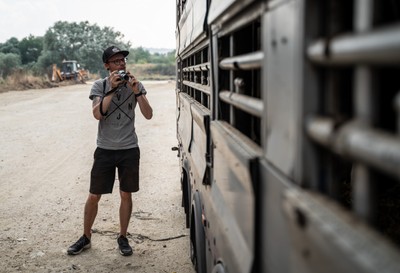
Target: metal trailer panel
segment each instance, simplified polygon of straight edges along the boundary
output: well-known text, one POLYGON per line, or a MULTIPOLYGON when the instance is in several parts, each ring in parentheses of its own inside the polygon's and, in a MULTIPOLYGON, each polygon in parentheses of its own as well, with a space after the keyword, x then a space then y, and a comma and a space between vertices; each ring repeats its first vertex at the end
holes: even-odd
POLYGON ((396 247, 390 242, 372 230, 363 222, 331 200, 319 194, 303 190, 294 185, 280 172, 265 160, 261 160, 262 201, 263 207, 262 226, 267 227, 262 235, 262 272, 324 273, 349 272, 400 272, 400 256, 396 247))
POLYGON ((190 148, 191 157, 193 161, 191 165, 191 170, 196 173, 192 174, 195 178, 197 183, 201 184, 204 180, 206 169, 207 138, 210 133, 209 130, 209 113, 208 109, 196 102, 191 105, 191 111, 193 119, 192 133, 192 137, 191 141, 190 148))
POLYGON ((212 0, 211 3, 209 14, 207 20, 208 20, 208 24, 212 24, 220 15, 234 3, 238 1, 239 0, 212 0))
POLYGON ((274 165, 290 178, 294 178, 295 164, 300 148, 301 117, 300 113, 301 109, 301 76, 302 54, 300 54, 302 46, 299 37, 302 33, 300 19, 300 11, 299 6, 301 1, 288 1, 285 5, 281 5, 265 14, 263 18, 263 45, 266 58, 264 63, 263 78, 264 101, 265 109, 263 120, 264 136, 267 140, 264 150, 267 159, 274 165))
POLYGON ((191 110, 191 105, 194 101, 191 97, 186 94, 187 93, 180 92, 179 95, 179 114, 177 122, 177 127, 178 135, 179 135, 182 142, 183 150, 186 152, 190 151, 190 145, 192 137, 192 126, 193 124, 191 110))
POLYGON ((185 8, 182 13, 182 15, 179 21, 178 26, 177 54, 179 55, 190 43, 190 38, 191 32, 193 28, 192 19, 193 14, 191 13, 189 9, 185 7, 185 8))
MULTIPOLYGON (((306 176, 303 177, 295 173, 306 172, 309 165, 316 176, 310 177, 320 183, 323 178, 316 170, 317 162, 309 163, 313 149, 299 147, 294 143, 289 149, 307 152, 300 157, 295 155, 287 160, 294 159, 294 174, 291 178, 284 164, 279 164, 273 154, 265 159, 262 163, 262 176, 263 226, 267 228, 263 238, 262 252, 264 256, 262 272, 294 272, 298 273, 315 272, 327 273, 340 272, 400 272, 399 255, 398 248, 363 222, 350 210, 346 210, 337 203, 332 196, 325 196, 298 188, 293 182, 314 186, 314 190, 319 190, 314 180, 311 184, 306 176)), ((315 108, 317 99, 309 95, 315 92, 313 84, 317 81, 306 67, 302 68, 303 57, 302 38, 306 39, 302 29, 303 5, 311 5, 311 1, 296 1, 298 11, 289 16, 290 12, 277 12, 280 8, 288 9, 287 5, 293 5, 294 1, 280 1, 282 5, 270 6, 269 14, 264 17, 263 27, 270 27, 263 43, 267 47, 266 62, 273 69, 281 69, 280 72, 297 71, 298 75, 287 79, 291 84, 293 79, 297 80, 298 94, 286 92, 286 99, 290 104, 297 95, 299 110, 291 113, 298 124, 306 125, 305 115, 321 110, 315 108), (287 24, 296 19, 297 41, 297 60, 292 62, 293 70, 287 64, 289 58, 280 58, 279 61, 286 62, 286 68, 276 67, 272 60, 278 62, 280 41, 274 37, 281 38, 281 28, 285 29, 282 18, 292 18, 285 23, 287 24), (303 82, 296 77, 304 77, 309 82, 303 82)), ((337 124, 329 121, 309 123, 308 130, 314 140, 331 148, 348 159, 352 158, 371 165, 398 178, 398 172, 395 168, 398 157, 398 139, 394 136, 387 135, 365 128, 360 128, 354 123, 344 130, 340 126, 337 133, 337 124)), ((282 86, 287 88, 284 83, 279 83, 278 75, 265 73, 264 81, 268 94, 267 111, 280 100, 279 94, 270 93, 280 91, 269 87, 275 85, 277 89, 282 86)), ((294 127, 299 144, 304 147, 306 143, 302 127, 294 127)), ((363 55, 366 51, 359 51, 351 61, 371 61, 370 54, 363 55)), ((280 125, 291 127, 290 123, 280 123, 286 121, 270 115, 265 115, 268 121, 279 121, 280 125)), ((320 64, 336 64, 334 59, 343 52, 337 51, 329 62, 316 62, 320 64)), ((266 137, 270 137, 270 130, 280 130, 285 133, 284 128, 267 126, 266 137)), ((351 51, 357 46, 369 47, 369 43, 351 44, 351 51)), ((381 56, 370 63, 379 63, 386 59, 381 56)), ((334 38, 332 43, 342 42, 342 40, 334 38)), ((356 103, 365 101, 358 96, 356 103)), ((282 108, 286 105, 282 103, 275 108, 282 108)), ((282 149, 280 153, 287 153, 288 149, 282 149)), ((374 44, 385 44, 380 40, 374 44)), ((363 77, 362 83, 369 83, 363 77)), ((398 38, 391 39, 397 43, 398 38)), ((360 97, 371 97, 364 94, 360 97)), ((370 108, 366 113, 372 113, 370 108)), ((397 54, 392 55, 397 59, 397 54)), ((284 148, 283 143, 279 148, 284 148)), ((289 37, 295 37, 294 33, 289 37)), ((361 88, 364 92, 367 88, 361 88)), ((362 198, 367 196, 363 193, 362 198)), ((346 59, 348 65, 350 60, 346 59)))
POLYGON ((209 14, 207 20, 209 25, 216 23, 217 20, 225 21, 230 19, 233 15, 239 11, 241 11, 247 6, 251 3, 257 1, 255 0, 212 0, 211 2, 209 14))
POLYGON ((251 172, 251 168, 252 164, 256 164, 257 158, 262 155, 262 150, 245 136, 225 122, 217 121, 211 122, 211 131, 214 147, 213 181, 210 187, 204 189, 209 192, 206 192, 202 195, 205 201, 204 203, 205 216, 208 224, 206 230, 207 239, 211 244, 211 248, 213 248, 214 259, 223 263, 228 273, 238 273, 251 272, 252 265, 254 258, 255 237, 254 230, 255 217, 254 184, 259 182, 255 180, 257 176, 251 172))
POLYGON ((185 5, 182 16, 179 22, 179 40, 178 55, 185 51, 186 48, 192 46, 192 43, 203 34, 205 33, 206 29, 204 28, 206 19, 207 9, 207 1, 188 0, 185 5))
POLYGON ((198 1, 194 1, 192 10, 193 14, 193 28, 191 36, 191 41, 194 41, 203 34, 207 30, 206 25, 207 5, 207 0, 202 0, 200 1, 196 0, 198 1))
POLYGON ((282 206, 283 194, 287 188, 291 187, 291 184, 284 175, 271 165, 267 160, 263 159, 260 163, 261 183, 260 187, 261 191, 260 197, 262 197, 259 203, 262 207, 261 222, 259 218, 258 220, 263 228, 261 232, 258 242, 261 246, 261 254, 262 270, 259 272, 287 273, 291 272, 302 273, 299 271, 291 271, 290 258, 290 247, 288 233, 289 235, 289 228, 284 215, 282 206))
POLYGON ((287 225, 289 226, 290 248, 293 266, 292 271, 300 269, 304 272, 336 273, 366 272, 370 273, 377 272, 384 272, 391 273, 400 272, 400 255, 393 245, 389 243, 380 235, 373 231, 360 219, 350 213, 333 201, 322 195, 293 187, 284 191, 282 204, 287 220, 287 225))

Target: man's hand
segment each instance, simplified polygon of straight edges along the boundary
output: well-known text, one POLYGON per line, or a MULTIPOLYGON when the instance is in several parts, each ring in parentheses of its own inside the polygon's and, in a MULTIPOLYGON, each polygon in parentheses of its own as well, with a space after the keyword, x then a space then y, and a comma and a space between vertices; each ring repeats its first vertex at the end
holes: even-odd
POLYGON ((129 77, 129 84, 132 89, 134 93, 135 94, 139 94, 139 92, 140 92, 138 87, 139 85, 139 81, 129 72, 127 73, 129 77))
POLYGON ((124 82, 124 80, 120 78, 120 77, 117 70, 112 72, 111 71, 109 78, 109 80, 111 84, 111 88, 113 89, 117 87, 122 83, 124 82))

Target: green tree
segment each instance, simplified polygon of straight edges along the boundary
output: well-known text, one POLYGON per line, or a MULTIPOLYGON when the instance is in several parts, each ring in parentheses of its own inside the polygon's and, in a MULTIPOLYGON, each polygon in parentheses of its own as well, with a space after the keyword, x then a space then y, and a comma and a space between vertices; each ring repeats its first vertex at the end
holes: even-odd
POLYGON ((155 53, 151 55, 150 61, 151 63, 160 64, 169 64, 171 65, 175 63, 175 51, 171 51, 166 54, 155 53))
POLYGON ((35 72, 38 73, 49 72, 50 69, 53 64, 57 64, 61 62, 60 61, 59 55, 55 54, 50 51, 43 51, 39 58, 38 59, 35 67, 34 68, 35 72))
POLYGON ((135 63, 149 63, 151 58, 151 54, 146 50, 142 47, 137 47, 139 48, 131 49, 130 51, 129 58, 130 62, 135 63))
POLYGON ((21 60, 19 55, 14 53, 1 53, 0 51, 0 76, 2 77, 6 77, 9 75, 16 69, 21 65, 21 60))
POLYGON ((24 38, 19 42, 19 43, 18 47, 20 52, 22 65, 23 64, 29 64, 37 62, 38 59, 42 52, 43 48, 43 41, 44 41, 43 37, 36 37, 32 35, 28 36, 30 37, 24 38))
POLYGON ((174 50, 172 51, 167 53, 166 55, 167 63, 170 64, 175 64, 175 60, 176 50, 174 50))
POLYGON ((13 37, 9 39, 5 42, 6 43, 0 44, 0 52, 5 53, 11 53, 15 54, 20 55, 19 42, 19 41, 17 38, 13 37))
POLYGON ((101 57, 104 49, 111 45, 116 45, 122 48, 130 49, 130 42, 126 43, 122 40, 124 37, 122 33, 114 30, 113 28, 107 27, 101 28, 96 24, 91 25, 88 21, 78 23, 74 22, 71 23, 63 21, 57 21, 53 27, 49 28, 44 37, 44 51, 40 66, 44 68, 49 65, 48 61, 50 60, 49 54, 53 54, 60 64, 63 59, 76 60, 84 67, 93 72, 101 72, 104 70, 101 57))

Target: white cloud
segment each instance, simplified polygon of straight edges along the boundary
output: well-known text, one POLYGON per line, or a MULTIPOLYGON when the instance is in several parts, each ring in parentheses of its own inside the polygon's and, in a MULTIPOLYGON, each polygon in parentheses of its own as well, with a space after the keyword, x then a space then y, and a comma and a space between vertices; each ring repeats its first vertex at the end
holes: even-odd
POLYGON ((131 42, 133 47, 141 46, 145 47, 168 48, 175 48, 175 0, 121 0, 117 1, 95 0, 37 0, 33 1, 29 0, 0 0, 0 26, 2 30, 0 33, 0 44, 12 37, 20 39, 27 37, 31 34, 35 36, 43 36, 49 27, 53 26, 56 21, 61 21, 75 22, 88 21, 92 24, 96 24, 102 27, 106 26, 113 27, 115 31, 119 31, 125 35, 125 40, 131 42))

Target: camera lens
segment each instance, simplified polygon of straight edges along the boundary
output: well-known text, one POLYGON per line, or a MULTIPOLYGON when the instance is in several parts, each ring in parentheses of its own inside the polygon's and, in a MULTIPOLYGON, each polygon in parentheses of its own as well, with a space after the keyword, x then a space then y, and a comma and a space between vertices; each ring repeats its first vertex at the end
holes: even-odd
POLYGON ((127 81, 129 80, 129 76, 127 74, 124 70, 120 70, 119 72, 118 70, 118 74, 120 78, 127 81))

